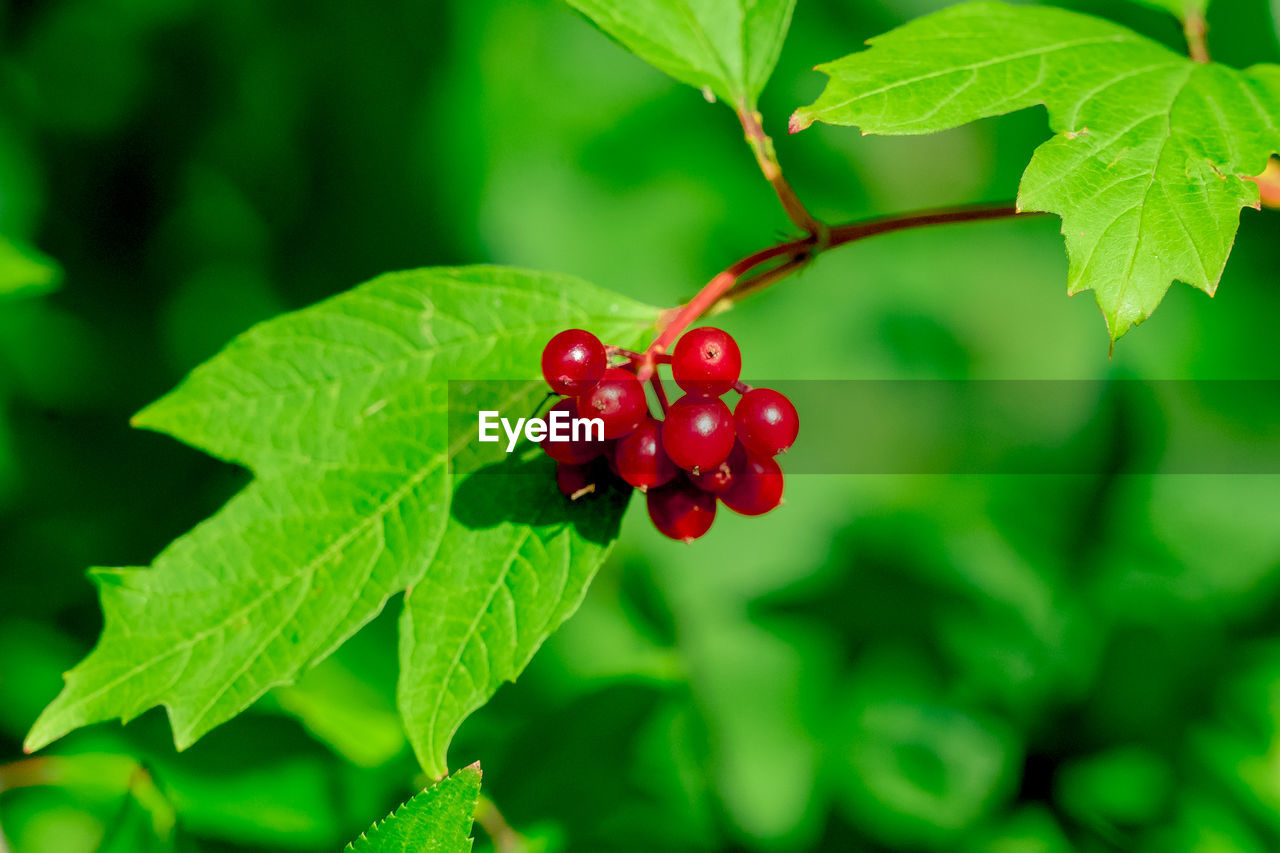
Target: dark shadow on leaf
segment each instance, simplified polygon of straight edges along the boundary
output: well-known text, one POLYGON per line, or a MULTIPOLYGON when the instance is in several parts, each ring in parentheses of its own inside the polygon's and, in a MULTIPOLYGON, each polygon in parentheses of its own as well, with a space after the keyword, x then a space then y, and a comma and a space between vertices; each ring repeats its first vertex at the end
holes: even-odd
POLYGON ((573 502, 561 493, 556 483, 556 464, 536 449, 525 453, 512 453, 499 462, 486 465, 460 478, 455 488, 451 506, 451 517, 466 528, 484 529, 503 524, 519 524, 542 528, 572 525, 579 537, 602 546, 617 537, 620 524, 631 490, 605 471, 597 491, 573 502))

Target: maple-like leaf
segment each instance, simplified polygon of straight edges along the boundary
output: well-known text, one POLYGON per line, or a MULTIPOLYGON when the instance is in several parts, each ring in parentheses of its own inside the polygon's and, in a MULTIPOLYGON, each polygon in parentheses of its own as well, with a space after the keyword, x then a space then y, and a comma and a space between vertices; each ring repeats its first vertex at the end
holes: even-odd
POLYGON ((492 267, 428 269, 388 275, 310 308, 269 321, 247 332, 134 420, 254 471, 254 482, 211 518, 167 547, 150 568, 94 569, 106 617, 97 649, 67 675, 67 686, 34 724, 25 747, 33 751, 79 726, 115 717, 127 720, 158 704, 167 707, 179 749, 324 658, 381 610, 392 595, 410 589, 401 657, 413 668, 412 694, 400 707, 425 767, 442 776, 448 734, 505 679, 514 679, 543 638, 574 610, 616 534, 626 496, 611 494, 573 506, 558 493, 550 459, 516 459, 481 470, 481 457, 468 450, 475 433, 450 429, 450 410, 498 409, 509 415, 527 416, 546 390, 535 374, 544 342, 564 327, 582 326, 621 346, 636 346, 657 311, 570 277, 492 267), (480 671, 471 663, 478 652, 503 662, 480 671), (482 497, 467 487, 478 477, 482 497))
POLYGON ((1035 151, 1018 190, 1021 209, 1060 214, 1070 259, 1069 292, 1093 289, 1114 340, 1152 313, 1174 279, 1214 293, 1234 242, 1241 208, 1259 206, 1258 186, 1247 178, 1260 174, 1280 144, 1280 66, 1262 65, 1245 70, 1194 62, 1126 28, 1094 17, 1052 8, 977 1, 946 9, 872 40, 870 49, 818 67, 831 78, 819 99, 792 116, 793 133, 816 121, 857 127, 869 134, 924 134, 1042 104, 1047 106, 1054 137, 1035 151))

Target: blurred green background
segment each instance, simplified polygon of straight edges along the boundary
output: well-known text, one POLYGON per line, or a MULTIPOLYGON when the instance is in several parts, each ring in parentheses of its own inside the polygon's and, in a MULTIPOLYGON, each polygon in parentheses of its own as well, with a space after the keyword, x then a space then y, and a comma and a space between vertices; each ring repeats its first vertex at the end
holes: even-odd
MULTIPOLYGON (((184 851, 333 851, 422 785, 394 711, 396 605, 327 663, 177 756, 163 714, 77 732, 32 760, 21 757, 20 738, 101 628, 88 565, 142 565, 241 486, 246 475, 162 437, 128 429, 128 417, 250 324, 317 300, 392 268, 488 261, 567 272, 660 306, 689 298, 712 273, 788 230, 730 112, 653 71, 552 0, 283 0, 0 0, 0 280, 0 373, 0 848, 20 853, 145 850, 175 822, 184 851)), ((484 762, 486 792, 537 851, 942 850, 1053 853, 1060 851, 1275 851, 1280 837, 1280 477, 1144 476, 1129 464, 1128 450, 1158 428, 1158 412, 1124 412, 1097 440, 1112 460, 1100 473, 1071 476, 791 476, 784 508, 761 520, 727 516, 691 548, 664 541, 634 505, 619 545, 578 615, 546 645, 524 677, 463 726, 451 763, 484 762)), ((1054 218, 896 234, 843 249, 719 319, 742 343, 747 379, 1280 379, 1273 324, 1280 313, 1280 214, 1245 211, 1238 243, 1216 299, 1176 284, 1153 319, 1108 351, 1103 321, 1089 295, 1065 299, 1065 256, 1054 218)), ((831 222, 927 206, 1013 198, 1021 170, 1048 129, 1039 109, 932 137, 880 139, 820 126, 788 139, 784 120, 823 85, 811 66, 853 51, 864 39, 945 4, 939 0, 800 0, 789 40, 761 107, 794 187, 831 222)), ((1280 59, 1276 28, 1265 0, 1220 0, 1209 16, 1214 57, 1237 66, 1280 59)), ((1177 23, 1140 5, 1076 2, 1178 47, 1177 23)))

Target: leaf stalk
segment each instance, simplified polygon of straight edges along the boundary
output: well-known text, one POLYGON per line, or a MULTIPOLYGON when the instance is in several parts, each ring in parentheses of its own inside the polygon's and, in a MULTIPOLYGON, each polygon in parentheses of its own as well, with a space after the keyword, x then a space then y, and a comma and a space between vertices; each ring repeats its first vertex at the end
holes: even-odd
POLYGON ((1203 15, 1189 8, 1183 19, 1183 27, 1190 57, 1197 63, 1209 63, 1211 60, 1207 44, 1207 24, 1203 15))

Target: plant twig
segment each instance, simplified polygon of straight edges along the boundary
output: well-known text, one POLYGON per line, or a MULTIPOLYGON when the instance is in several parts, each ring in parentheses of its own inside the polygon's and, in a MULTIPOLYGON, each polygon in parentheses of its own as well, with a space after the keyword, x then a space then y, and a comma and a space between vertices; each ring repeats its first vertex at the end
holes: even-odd
POLYGON ((733 287, 707 312, 712 315, 729 310, 735 303, 780 281, 808 265, 812 260, 813 256, 809 254, 801 254, 769 269, 742 279, 733 287))
POLYGON ((831 231, 830 248, 886 233, 934 225, 1008 218, 1020 215, 1034 215, 1020 210, 1016 204, 1003 203, 970 205, 887 216, 833 227, 831 231))
POLYGON ((784 177, 771 139, 764 131, 759 113, 739 104, 737 114, 742 125, 746 139, 751 148, 763 175, 773 188, 789 219, 819 243, 825 245, 828 227, 812 215, 800 200, 784 177))
POLYGON ((1183 27, 1190 57, 1197 63, 1210 63, 1210 56, 1207 45, 1207 25, 1204 16, 1198 12, 1188 9, 1184 16, 1183 27))
POLYGON ((50 784, 55 775, 55 770, 52 766, 48 757, 42 756, 21 759, 0 765, 0 793, 17 788, 50 784))
MULTIPOLYGON (((1022 214, 1015 205, 1005 203, 992 205, 981 204, 888 216, 831 227, 827 249, 886 233, 926 226, 1007 218, 1022 214)), ((735 303, 779 281, 807 265, 818 252, 815 246, 809 252, 797 253, 778 266, 742 279, 726 293, 713 308, 712 313, 728 310, 735 303)))
POLYGON ((705 312, 746 273, 752 269, 773 259, 795 253, 798 246, 810 244, 813 238, 806 238, 766 248, 740 260, 712 278, 694 298, 671 314, 658 336, 647 349, 638 367, 637 376, 644 383, 652 374, 659 357, 667 352, 668 348, 685 328, 705 312))
POLYGON ((476 809, 475 819, 481 826, 492 842, 496 853, 523 853, 526 849, 525 840, 508 823, 491 798, 481 793, 476 809))
POLYGON ((1036 215, 1032 212, 1024 213, 1014 204, 985 204, 946 208, 894 215, 831 227, 825 245, 812 235, 773 246, 743 258, 712 278, 695 297, 685 304, 662 314, 659 333, 638 363, 637 377, 643 382, 650 378, 657 362, 686 328, 704 314, 720 312, 746 296, 757 292, 783 279, 806 265, 817 255, 826 250, 878 235, 925 226, 1036 215), (778 260, 776 265, 749 277, 747 273, 778 260))

